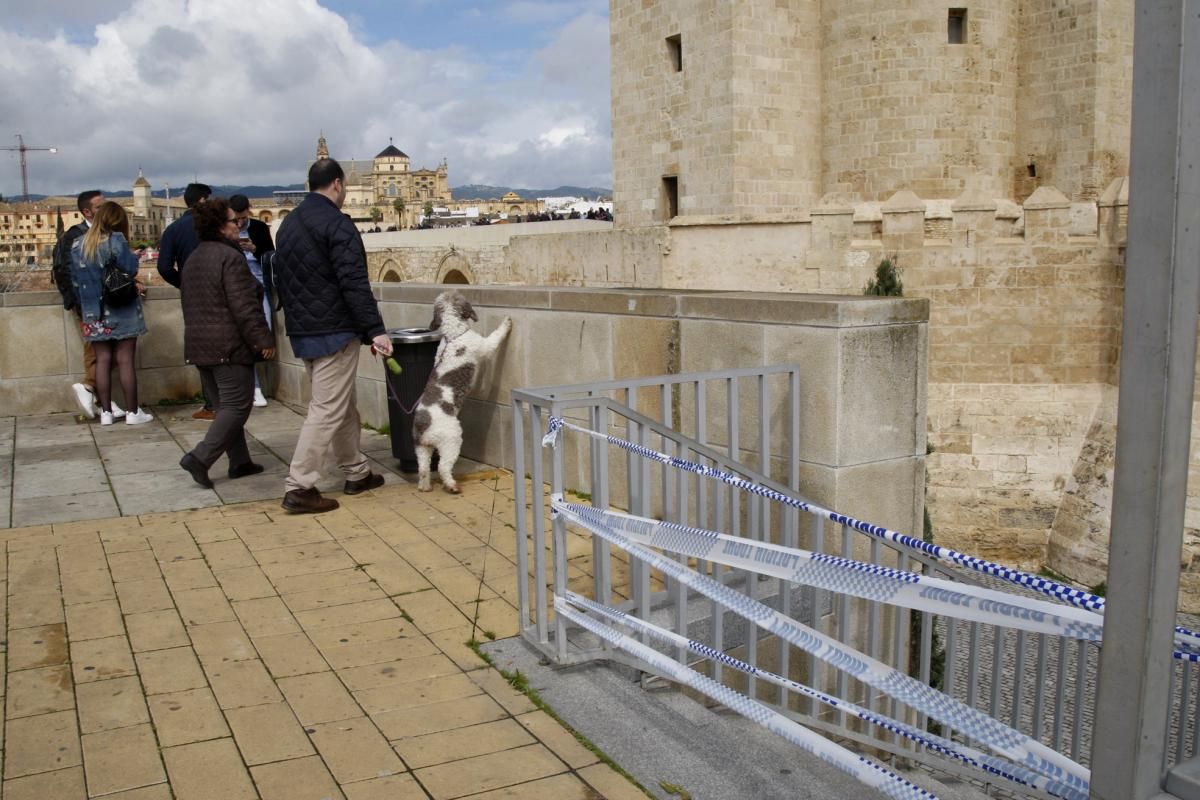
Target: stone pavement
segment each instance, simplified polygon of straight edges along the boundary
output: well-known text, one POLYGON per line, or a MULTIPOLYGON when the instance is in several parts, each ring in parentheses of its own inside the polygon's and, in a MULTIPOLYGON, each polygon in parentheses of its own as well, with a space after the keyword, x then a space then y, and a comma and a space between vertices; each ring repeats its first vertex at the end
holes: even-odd
POLYGON ((560 800, 645 797, 471 652, 465 642, 516 634, 512 477, 498 472, 464 484, 463 495, 421 494, 404 481, 343 500, 342 509, 320 516, 288 516, 277 506, 282 464, 288 454, 287 408, 276 406, 251 418, 260 458, 273 460, 267 499, 224 506, 242 490, 220 478, 211 497, 184 496, 188 479, 175 464, 182 447, 200 428, 185 407, 143 428, 78 426, 69 416, 5 420, 0 452, 16 525, 86 484, 75 506, 56 506, 77 519, 0 531, 0 569, 6 637, 0 659, 3 676, 3 799, 238 800, 517 798, 560 800), (186 503, 200 508, 152 513, 146 508, 186 503))
MULTIPOLYGON (((199 405, 150 407, 156 420, 136 427, 118 423, 106 428, 67 413, 32 417, 0 417, 0 496, 4 500, 0 514, 0 527, 15 527, 114 516, 128 516, 282 497, 283 482, 304 415, 276 401, 266 407, 254 409, 246 427, 250 453, 267 468, 262 474, 233 481, 226 479, 227 463, 224 457, 210 470, 215 489, 200 488, 178 465, 179 458, 203 437, 209 423, 190 418, 199 405)), ((390 484, 400 480, 388 437, 364 429, 362 444, 374 470, 383 474, 390 484)), ((330 469, 321 491, 340 489, 342 480, 330 469)), ((471 462, 461 462, 460 467, 468 472, 479 467, 471 462)))

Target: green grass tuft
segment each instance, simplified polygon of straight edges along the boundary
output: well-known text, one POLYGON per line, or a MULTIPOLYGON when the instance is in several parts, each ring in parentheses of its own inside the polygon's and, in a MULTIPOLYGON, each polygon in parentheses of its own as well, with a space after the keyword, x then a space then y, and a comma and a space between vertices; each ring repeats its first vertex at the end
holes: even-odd
POLYGON ((1073 581, 1068 577, 1054 570, 1047 565, 1043 565, 1037 572, 1038 576, 1047 578, 1057 582, 1070 584, 1073 581))

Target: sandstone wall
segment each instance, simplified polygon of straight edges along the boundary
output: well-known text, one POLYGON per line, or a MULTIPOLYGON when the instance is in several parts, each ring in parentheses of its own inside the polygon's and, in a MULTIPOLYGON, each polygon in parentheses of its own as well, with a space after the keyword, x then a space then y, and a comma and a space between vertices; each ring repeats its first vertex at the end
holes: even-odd
MULTIPOLYGON (((82 342, 74 315, 63 310, 58 291, 0 293, 0 416, 73 412, 78 410, 69 386, 83 377, 82 342)), ((169 287, 151 287, 143 302, 148 334, 140 339, 137 354, 139 400, 150 407, 160 400, 192 397, 200 389, 198 372, 183 362, 183 326, 178 291, 169 287)), ((120 403, 119 382, 114 379, 115 395, 120 403)))
MULTIPOLYGON (((485 370, 462 412, 465 456, 509 468, 513 463, 511 393, 514 389, 767 365, 800 364, 804 375, 801 386, 800 477, 806 495, 830 507, 906 531, 919 530, 924 502, 926 333, 927 302, 915 299, 590 289, 490 286, 461 288, 479 313, 478 331, 492 331, 506 315, 513 319, 513 329, 496 362, 485 370)), ((722 449, 729 444, 725 397, 715 388, 707 399, 704 432, 698 432, 694 386, 675 393, 669 419, 682 431, 722 449)), ((427 325, 433 300, 444 287, 435 285, 376 285, 381 311, 389 328, 427 325)), ((377 426, 388 421, 383 366, 362 349, 356 393, 363 420, 377 426)), ((743 462, 758 467, 758 408, 755 381, 740 382, 739 442, 743 462)), ((306 371, 285 346, 279 352, 277 397, 297 405, 308 401, 306 371)), ((589 490, 587 445, 568 438, 567 471, 571 486, 589 490)), ((786 382, 781 376, 770 384, 768 418, 776 433, 787 431, 786 382)), ((775 479, 787 482, 787 437, 773 435, 766 470, 775 479)), ((655 392, 634 393, 632 404, 642 413, 662 419, 662 409, 655 392)), ((622 503, 624 487, 623 458, 610 458, 614 503, 622 503)))
MULTIPOLYGON (((1125 181, 1115 181, 1098 204, 1074 204, 1052 187, 1042 187, 1021 205, 992 196, 977 182, 956 200, 926 200, 904 190, 882 202, 844 204, 833 201, 802 214, 768 216, 754 223, 723 215, 682 217, 668 225, 551 237, 513 237, 505 249, 505 267, 490 273, 515 283, 551 285, 661 287, 668 290, 745 291, 858 295, 883 256, 894 257, 902 272, 906 296, 929 299, 929 442, 935 448, 929 463, 929 505, 939 540, 956 548, 1035 568, 1044 562, 1053 525, 1104 387, 1116 382, 1124 272, 1121 262, 1126 203, 1125 181)), ((388 258, 415 258, 421 251, 393 251, 388 258)), ((464 237, 457 252, 471 258, 472 248, 464 237)), ((737 364, 741 354, 730 350, 723 365, 737 364)))
POLYGON ((928 198, 956 197, 968 177, 984 174, 991 192, 1007 195, 1009 188, 999 182, 1011 163, 1016 140, 1017 49, 1015 45, 1019 2, 1006 0, 969 4, 965 43, 948 44, 947 5, 929 0, 912 0, 882 4, 874 0, 846 0, 822 4, 824 100, 823 192, 847 192, 867 200, 882 200, 903 188, 928 198))
POLYGON ((1066 5, 1059 0, 1031 0, 1023 3, 1018 37, 1021 67, 1017 114, 1019 136, 1013 169, 1015 195, 1021 199, 1043 184, 1055 185, 1073 199, 1095 199, 1115 177, 1128 173, 1129 129, 1132 82, 1133 3, 1128 0, 1077 0, 1066 5), (1029 176, 1029 164, 1035 165, 1036 177, 1029 176))
POLYGON ((734 14, 739 5, 717 0, 667 0, 655 3, 610 3, 610 24, 612 51, 612 122, 615 220, 620 227, 651 225, 667 219, 661 178, 667 175, 677 176, 681 213, 713 213, 733 205, 733 161, 738 146, 734 139, 735 99, 732 72, 734 14), (675 71, 667 41, 671 36, 680 36, 683 70, 675 71))
MULTIPOLYGON (((822 4, 816 0, 792 0, 786 3, 756 0, 738 3, 733 17, 732 86, 733 96, 732 207, 749 214, 773 214, 811 206, 821 197, 821 141, 823 116, 821 66, 822 53, 814 33, 820 26, 822 4)), ((723 213, 731 206, 701 204, 694 208, 686 195, 681 202, 687 214, 723 213)), ((685 172, 688 187, 704 177, 695 170, 698 164, 689 164, 685 172)))

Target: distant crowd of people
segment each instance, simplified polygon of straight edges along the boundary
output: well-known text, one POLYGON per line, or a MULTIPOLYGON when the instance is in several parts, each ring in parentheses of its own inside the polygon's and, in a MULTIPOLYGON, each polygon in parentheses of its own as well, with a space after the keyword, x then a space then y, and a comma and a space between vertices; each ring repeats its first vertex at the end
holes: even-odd
MULTIPOLYGON (((337 500, 322 496, 316 486, 327 455, 331 453, 345 476, 344 493, 355 494, 382 486, 384 477, 371 471, 359 445, 361 429, 355 393, 359 346, 368 345, 385 356, 393 351, 370 286, 362 237, 342 208, 346 198, 345 172, 335 159, 323 158, 313 163, 307 177, 311 192, 281 223, 275 243, 266 224, 251 217, 246 196, 214 197, 208 185, 189 183, 183 195, 188 210, 162 233, 156 269, 166 282, 179 289, 183 314, 185 362, 198 368, 205 406, 192 417, 211 422, 202 441, 182 457, 179 465, 201 486, 212 489, 211 468, 223 454, 228 456, 228 478, 236 479, 264 472, 249 454, 244 429, 253 407, 268 404, 254 365, 275 356, 274 310, 283 308, 292 352, 303 361, 311 382, 311 398, 284 487, 283 508, 292 513, 318 513, 338 508, 337 500)), ((137 339, 147 333, 143 302, 145 287, 138 281, 139 259, 129 245, 129 219, 123 207, 94 190, 78 194, 77 204, 84 221, 66 230, 55 247, 52 273, 66 309, 74 312, 83 341, 84 378, 71 389, 84 415, 106 427, 123 418, 128 426, 148 423, 155 418, 139 404, 136 362, 137 339), (112 374, 115 367, 127 408, 123 411, 113 400, 112 374)))
POLYGON ((587 210, 586 214, 581 214, 577 209, 569 212, 550 211, 525 215, 512 215, 508 218, 510 222, 528 222, 551 221, 570 219, 583 219, 607 221, 612 221, 611 212, 601 206, 587 210))

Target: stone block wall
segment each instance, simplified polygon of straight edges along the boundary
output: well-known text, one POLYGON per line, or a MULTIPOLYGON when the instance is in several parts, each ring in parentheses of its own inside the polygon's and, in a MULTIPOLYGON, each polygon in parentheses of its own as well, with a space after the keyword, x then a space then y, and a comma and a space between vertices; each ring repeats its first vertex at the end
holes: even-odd
MULTIPOLYGON (((893 257, 901 270, 907 296, 929 299, 929 442, 935 448, 929 462, 929 504, 938 540, 963 550, 1035 568, 1045 562, 1053 525, 1105 386, 1115 383, 1120 336, 1126 184, 1118 179, 1097 203, 1072 203, 1053 187, 1043 187, 1020 204, 993 196, 979 183, 954 200, 927 200, 905 190, 881 202, 829 202, 802 213, 753 222, 730 216, 685 217, 663 226, 544 237, 513 237, 507 246, 505 274, 516 283, 603 287, 621 281, 636 287, 734 292, 750 287, 768 292, 858 296, 883 256, 893 257)), ((732 302, 728 294, 715 302, 714 314, 732 302)), ((742 356, 727 352, 727 363, 742 356)))
MULTIPOLYGON (((510 396, 513 389, 786 363, 801 365, 801 484, 806 495, 830 507, 905 531, 919 530, 922 516, 925 451, 925 364, 927 303, 922 300, 809 296, 492 286, 460 287, 479 313, 478 331, 490 332, 508 315, 514 327, 496 362, 484 371, 463 410, 464 456, 511 468, 513 460, 510 396)), ((427 326, 439 285, 376 285, 384 320, 391 327, 427 326)), ((384 368, 363 350, 356 387, 360 413, 365 421, 378 426, 388 421, 384 368)), ((293 404, 306 403, 308 386, 304 368, 284 346, 280 351, 278 397, 293 404)), ((742 383, 740 441, 745 462, 757 467, 757 408, 752 386, 742 383)), ((708 441, 717 446, 728 443, 724 399, 713 393, 707 404, 708 441)), ((769 416, 772 431, 786 432, 785 384, 772 383, 769 416)), ((587 471, 587 449, 572 439, 567 450, 568 476, 577 488, 587 471)), ((687 432, 695 430, 694 393, 676 392, 674 420, 687 432)), ((773 477, 786 481, 784 436, 772 436, 772 457, 767 466, 773 477)), ((639 410, 654 417, 662 411, 655 395, 645 393, 633 399, 639 410)), ((624 483, 619 458, 612 457, 612 485, 620 503, 624 483)))
POLYGON ((612 230, 612 223, 592 220, 562 220, 547 222, 506 224, 370 234, 364 236, 369 274, 373 281, 443 283, 456 271, 470 284, 541 283, 570 283, 573 276, 587 275, 604 285, 637 285, 636 259, 624 268, 622 260, 630 249, 628 245, 609 250, 613 240, 599 235, 612 230), (601 265, 612 263, 613 267, 597 268, 601 265))
POLYGON ((823 192, 849 192, 869 200, 882 200, 904 187, 924 197, 955 197, 969 177, 986 175, 990 190, 1006 195, 1010 188, 1001 181, 1013 158, 1016 139, 1017 49, 1015 45, 1019 3, 1013 0, 968 4, 964 44, 948 44, 948 4, 923 0, 881 4, 875 0, 846 0, 822 5, 824 135, 823 142, 823 192))
POLYGON ((1065 6, 1060 0, 1032 0, 1022 3, 1018 37, 1021 68, 1017 108, 1017 143, 1013 171, 1015 195, 1021 200, 1045 182, 1057 187, 1076 200, 1095 199, 1113 179, 1128 172, 1132 77, 1133 3, 1128 0, 1077 0, 1065 6))
POLYGON ((1074 201, 1095 200, 1114 178, 1127 172, 1132 81, 1132 0, 996 0, 953 8, 930 0, 816 2, 812 0, 743 0, 736 4, 690 0, 613 0, 611 10, 615 223, 623 228, 659 225, 669 220, 663 177, 677 178, 679 217, 724 215, 756 222, 843 196, 878 202, 905 188, 927 198, 955 198, 973 181, 997 196, 1025 199, 1041 186, 1055 185, 1074 201), (965 13, 963 41, 950 41, 950 18, 957 10, 965 13), (676 72, 668 39, 679 37, 683 68, 676 72))
POLYGON ((668 219, 662 177, 677 176, 681 213, 714 214, 734 204, 734 165, 740 141, 754 138, 746 131, 740 140, 734 136, 738 102, 733 81, 734 19, 742 7, 719 0, 665 0, 655 3, 610 3, 610 27, 612 47, 612 123, 615 221, 622 228, 658 224, 668 219), (682 69, 676 72, 667 38, 679 36, 682 69))
MULTIPOLYGON (((75 315, 63 310, 58 291, 0 293, 0 416, 73 412, 77 407, 69 386, 83 376, 82 344, 75 315)), ((178 291, 168 287, 151 287, 143 302, 148 332, 139 342, 137 357, 140 402, 150 407, 161 399, 179 399, 193 396, 200 389, 198 372, 183 362, 183 326, 178 291)), ((119 402, 123 399, 118 386, 114 391, 119 402)))

